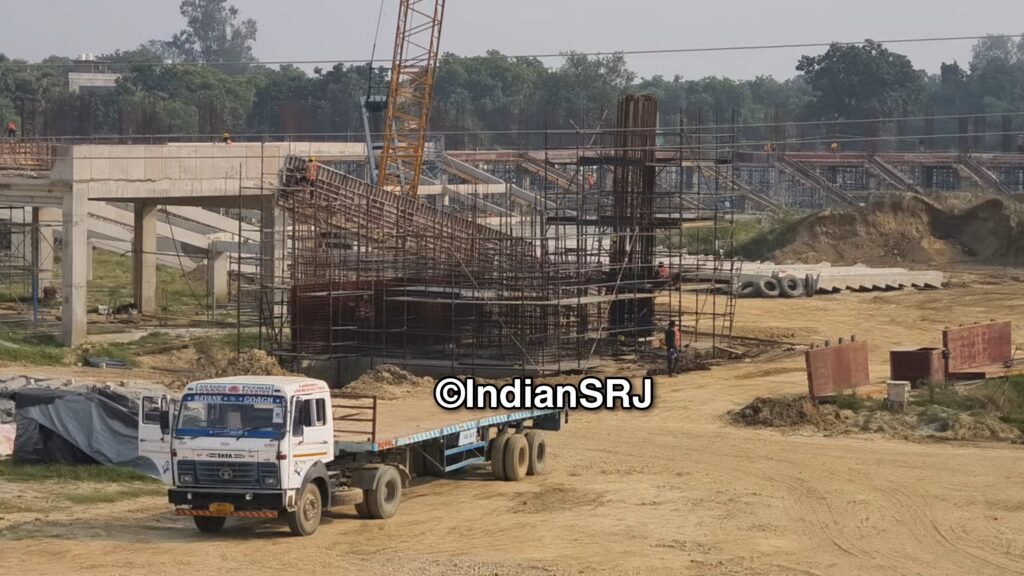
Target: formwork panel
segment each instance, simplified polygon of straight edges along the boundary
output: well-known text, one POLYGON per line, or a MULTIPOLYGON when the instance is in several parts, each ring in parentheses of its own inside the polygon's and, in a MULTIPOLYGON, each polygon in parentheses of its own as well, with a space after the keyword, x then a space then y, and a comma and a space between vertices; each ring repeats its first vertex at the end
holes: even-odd
POLYGON ((942 349, 938 348, 903 348, 890 351, 890 380, 911 382, 912 387, 916 388, 921 385, 938 384, 945 381, 945 373, 942 349))
POLYGON ((946 351, 945 370, 947 374, 984 366, 1006 362, 1012 359, 1012 324, 1009 320, 962 327, 944 329, 943 334, 943 347, 946 351))
POLYGON ((809 350, 805 353, 810 398, 819 398, 833 396, 870 383, 867 342, 852 342, 850 343, 809 350))

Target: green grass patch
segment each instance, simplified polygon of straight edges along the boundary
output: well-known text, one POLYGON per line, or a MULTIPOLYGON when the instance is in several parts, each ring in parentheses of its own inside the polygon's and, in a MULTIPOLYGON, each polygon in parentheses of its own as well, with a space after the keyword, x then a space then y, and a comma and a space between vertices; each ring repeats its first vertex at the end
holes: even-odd
MULTIPOLYGON (((119 254, 102 250, 96 250, 93 262, 93 279, 89 284, 89 307, 101 305, 115 307, 133 302, 131 273, 132 263, 130 254, 119 254)), ((161 313, 173 316, 189 316, 202 313, 206 302, 206 282, 195 280, 189 281, 178 266, 157 266, 157 305, 161 313)))
POLYGON ((81 361, 85 361, 86 357, 105 358, 123 361, 130 366, 135 366, 137 357, 157 350, 161 347, 183 342, 179 337, 169 333, 157 331, 146 334, 135 340, 124 342, 111 342, 99 344, 90 344, 84 345, 78 349, 78 355, 81 361))
POLYGON ((733 223, 730 237, 727 228, 700 227, 662 233, 659 237, 659 245, 672 250, 686 249, 689 254, 711 254, 724 246, 731 240, 735 254, 741 257, 751 259, 765 259, 770 253, 790 240, 796 228, 793 224, 800 220, 796 213, 786 211, 770 217, 758 218, 739 218, 733 223))
POLYGON ((149 477, 129 468, 95 465, 37 464, 17 463, 11 460, 2 460, 0 464, 0 480, 16 482, 33 482, 55 480, 79 482, 160 484, 158 480, 149 477))
POLYGON ((853 393, 849 394, 840 394, 834 397, 834 404, 838 409, 851 410, 855 412, 872 411, 881 409, 881 402, 877 399, 867 398, 853 393))
POLYGON ((66 364, 67 352, 56 334, 23 329, 25 330, 6 330, 0 331, 0 361, 12 363, 52 366, 66 364))

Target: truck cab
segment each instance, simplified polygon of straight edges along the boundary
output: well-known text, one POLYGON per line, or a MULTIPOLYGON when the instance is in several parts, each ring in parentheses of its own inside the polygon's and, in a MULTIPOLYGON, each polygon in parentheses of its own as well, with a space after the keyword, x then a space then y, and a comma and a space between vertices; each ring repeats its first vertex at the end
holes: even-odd
POLYGON ((205 380, 188 384, 177 406, 170 436, 172 487, 169 491, 169 499, 179 515, 192 516, 200 531, 215 532, 222 528, 227 517, 275 518, 285 514, 294 532, 304 534, 315 530, 324 507, 328 506, 333 488, 328 467, 334 458, 334 446, 330 391, 323 381, 301 377, 246 376, 205 380))

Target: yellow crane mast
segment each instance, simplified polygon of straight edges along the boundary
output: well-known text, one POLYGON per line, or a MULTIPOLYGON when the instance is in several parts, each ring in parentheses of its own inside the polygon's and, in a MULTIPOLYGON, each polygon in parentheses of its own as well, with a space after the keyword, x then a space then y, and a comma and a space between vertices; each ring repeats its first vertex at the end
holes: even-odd
POLYGON ((416 197, 422 169, 433 89, 439 53, 439 45, 446 0, 401 0, 390 81, 383 148, 381 152, 379 185, 389 190, 411 197, 416 197))

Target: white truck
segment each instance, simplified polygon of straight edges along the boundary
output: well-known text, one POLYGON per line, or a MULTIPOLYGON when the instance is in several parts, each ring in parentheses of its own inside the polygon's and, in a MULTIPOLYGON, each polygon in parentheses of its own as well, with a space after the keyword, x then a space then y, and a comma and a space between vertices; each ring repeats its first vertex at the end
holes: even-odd
POLYGON ((302 377, 239 376, 188 383, 179 403, 165 396, 144 396, 140 408, 140 454, 153 459, 171 487, 167 493, 177 515, 191 516, 200 532, 219 532, 228 517, 261 518, 286 518, 292 534, 306 536, 315 533, 325 509, 354 504, 361 518, 389 519, 397 512, 403 491, 414 477, 422 475, 438 476, 489 460, 493 476, 499 480, 517 480, 543 471, 548 456, 544 431, 559 431, 565 412, 557 410, 528 410, 515 412, 445 411, 431 404, 412 406, 412 413, 396 413, 392 419, 381 419, 376 398, 334 394, 324 381, 302 377), (459 415, 476 417, 459 420, 459 415))

